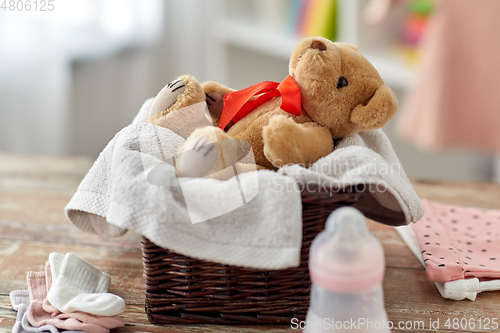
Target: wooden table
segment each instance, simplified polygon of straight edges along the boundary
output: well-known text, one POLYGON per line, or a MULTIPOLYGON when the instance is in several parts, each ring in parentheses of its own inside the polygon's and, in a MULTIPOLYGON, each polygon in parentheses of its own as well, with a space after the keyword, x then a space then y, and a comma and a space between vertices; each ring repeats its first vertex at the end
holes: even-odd
MULTIPOLYGON (((92 164, 90 160, 83 158, 25 157, 0 154, 0 332, 9 332, 15 322, 16 312, 12 309, 9 298, 10 290, 26 289, 26 272, 31 271, 42 271, 50 252, 73 253, 82 257, 112 276, 111 292, 123 297, 127 304, 126 312, 122 315, 126 322, 126 327, 114 331, 121 332, 253 332, 266 331, 273 332, 296 331, 287 326, 247 326, 177 325, 156 326, 149 323, 144 311, 144 285, 140 244, 140 236, 130 232, 122 237, 108 240, 80 231, 65 218, 63 209, 74 193, 79 183, 92 164)), ((443 326, 448 318, 469 319, 500 318, 500 294, 496 292, 482 293, 474 302, 445 300, 440 296, 433 283, 427 280, 424 269, 409 250, 393 228, 370 221, 370 229, 383 243, 387 265, 384 282, 385 304, 389 318, 396 326, 400 321, 409 322, 423 321, 426 329, 393 329, 393 332, 458 332, 443 326), (440 319, 440 330, 429 330, 429 320, 435 321, 440 319)), ((414 181, 414 187, 421 197, 445 203, 500 209, 500 186, 489 184, 453 183, 414 181)), ((457 331, 492 332, 500 330, 486 330, 477 328, 457 331)))

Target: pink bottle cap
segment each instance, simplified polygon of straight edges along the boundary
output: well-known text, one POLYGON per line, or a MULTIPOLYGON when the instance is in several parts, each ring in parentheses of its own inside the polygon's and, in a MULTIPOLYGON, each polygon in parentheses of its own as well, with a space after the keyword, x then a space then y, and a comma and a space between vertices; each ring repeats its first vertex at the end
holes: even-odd
POLYGON ((382 283, 385 269, 385 263, 383 249, 379 241, 369 232, 364 215, 355 208, 343 207, 333 212, 328 218, 325 229, 315 238, 311 247, 309 262, 309 267, 311 279, 314 284, 330 291, 341 293, 356 293, 368 290, 382 283))

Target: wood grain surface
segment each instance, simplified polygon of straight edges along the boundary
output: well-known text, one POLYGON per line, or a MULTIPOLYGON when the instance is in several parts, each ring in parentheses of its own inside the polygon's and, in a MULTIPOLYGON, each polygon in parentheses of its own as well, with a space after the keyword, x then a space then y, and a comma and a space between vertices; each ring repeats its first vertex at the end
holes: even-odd
MULTIPOLYGON (((27 156, 13 156, 0 153, 0 332, 10 332, 15 321, 16 313, 10 305, 9 292, 18 289, 26 289, 26 275, 28 271, 41 271, 51 252, 74 253, 95 265, 112 276, 111 292, 123 297, 128 305, 122 316, 126 322, 126 326, 112 332, 242 332, 298 332, 287 325, 251 326, 184 325, 165 325, 159 326, 150 324, 144 311, 144 284, 139 235, 131 232, 120 238, 104 239, 98 236, 80 231, 67 220, 63 210, 93 162, 85 158, 66 158, 27 156)), ((500 322, 500 294, 496 292, 480 293, 474 302, 445 300, 440 296, 433 283, 427 280, 424 269, 412 254, 392 227, 369 221, 370 229, 383 243, 386 259, 386 270, 384 282, 385 305, 389 318, 395 325, 394 332, 500 332, 499 330, 472 328, 448 329, 444 325, 448 318, 471 319, 478 323, 479 319, 496 318, 500 322), (425 327, 418 329, 396 328, 400 321, 405 325, 412 326, 418 321, 423 321, 425 327), (439 321, 439 329, 431 329, 429 321, 439 321)), ((489 184, 457 183, 414 181, 415 190, 423 198, 444 203, 500 209, 500 186, 489 184)))

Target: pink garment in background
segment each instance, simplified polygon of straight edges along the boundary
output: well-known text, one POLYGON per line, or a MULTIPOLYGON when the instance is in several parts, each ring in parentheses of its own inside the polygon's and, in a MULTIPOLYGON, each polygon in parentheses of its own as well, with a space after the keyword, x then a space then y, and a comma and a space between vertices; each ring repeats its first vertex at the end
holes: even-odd
POLYGON ((437 0, 436 11, 427 33, 423 47, 423 62, 418 82, 408 93, 398 127, 398 131, 402 137, 425 149, 434 150, 444 148, 459 147, 472 148, 492 152, 500 152, 500 0, 437 0))
POLYGON ((428 201, 423 199, 425 210, 425 215, 420 221, 412 225, 418 240, 428 279, 435 282, 447 282, 465 278, 494 279, 500 279, 500 210, 490 210, 468 207, 451 206, 428 201))

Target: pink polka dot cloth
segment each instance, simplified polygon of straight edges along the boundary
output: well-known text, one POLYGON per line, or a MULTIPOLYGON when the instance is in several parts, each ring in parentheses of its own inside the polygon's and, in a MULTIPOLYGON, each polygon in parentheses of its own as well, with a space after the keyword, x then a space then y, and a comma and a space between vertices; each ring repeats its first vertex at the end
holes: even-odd
POLYGON ((477 277, 479 280, 500 279, 500 210, 490 210, 477 208, 453 206, 422 200, 425 208, 425 216, 417 223, 412 225, 420 246, 422 258, 426 267, 426 273, 429 280, 436 282, 447 282, 460 279, 477 277))

